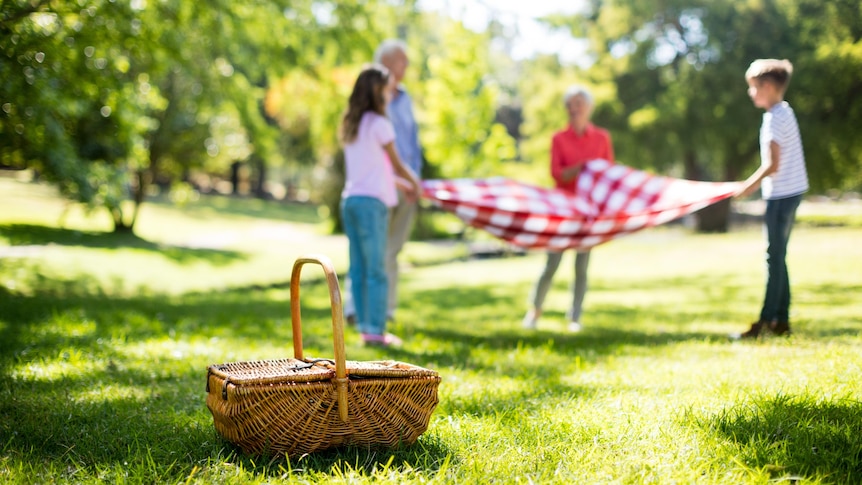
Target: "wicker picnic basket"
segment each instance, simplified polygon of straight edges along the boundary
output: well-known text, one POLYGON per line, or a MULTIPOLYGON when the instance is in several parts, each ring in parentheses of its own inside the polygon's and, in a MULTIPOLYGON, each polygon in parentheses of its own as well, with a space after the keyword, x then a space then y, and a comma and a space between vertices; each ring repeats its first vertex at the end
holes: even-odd
POLYGON ((328 257, 320 255, 308 255, 298 259, 293 266, 290 289, 294 358, 209 365, 207 379, 207 406, 212 413, 217 433, 249 454, 286 454, 292 457, 343 445, 388 446, 414 443, 427 428, 430 417, 438 402, 437 388, 441 379, 436 371, 397 361, 349 361, 345 359, 342 303, 337 277, 328 257), (299 278, 302 266, 307 263, 317 263, 323 267, 330 294, 335 359, 303 358, 299 295, 299 278))

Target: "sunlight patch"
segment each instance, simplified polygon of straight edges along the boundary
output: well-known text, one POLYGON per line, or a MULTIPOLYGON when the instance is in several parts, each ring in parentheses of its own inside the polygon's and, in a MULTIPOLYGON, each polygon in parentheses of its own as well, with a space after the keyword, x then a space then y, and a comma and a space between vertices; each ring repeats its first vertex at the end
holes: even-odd
POLYGON ((44 359, 23 364, 12 369, 11 376, 16 379, 45 381, 49 382, 53 381, 103 370, 105 364, 96 360, 77 349, 62 349, 55 359, 44 359))
POLYGON ((123 353, 129 357, 148 360, 158 359, 179 360, 197 356, 208 356, 212 355, 212 345, 208 340, 192 341, 178 341, 167 338, 162 339, 153 339, 135 344, 126 345, 123 353))
POLYGON ((69 310, 59 314, 55 314, 42 325, 38 326, 35 334, 41 337, 55 337, 60 336, 64 338, 73 337, 81 337, 94 334, 97 327, 96 322, 88 317, 81 308, 76 310, 69 310))
POLYGON ((142 401, 151 397, 152 391, 148 388, 132 386, 112 384, 107 385, 92 387, 72 395, 74 400, 78 401, 93 402, 106 402, 128 400, 142 401))

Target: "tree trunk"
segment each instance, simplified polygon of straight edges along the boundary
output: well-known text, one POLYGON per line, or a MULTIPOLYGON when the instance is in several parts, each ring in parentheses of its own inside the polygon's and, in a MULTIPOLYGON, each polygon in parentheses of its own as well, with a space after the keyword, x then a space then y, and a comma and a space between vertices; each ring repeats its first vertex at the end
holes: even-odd
POLYGON ((131 188, 131 193, 133 205, 132 214, 131 218, 127 222, 124 217, 124 213, 120 207, 110 208, 114 226, 113 232, 118 233, 133 233, 140 208, 144 201, 146 190, 148 184, 147 180, 150 172, 146 170, 138 170, 136 173, 136 182, 131 188))
POLYGON ((123 221, 119 221, 119 222, 115 220, 114 233, 120 233, 129 234, 134 233, 134 224, 132 223, 127 224, 123 221))
POLYGON ((728 198, 711 205, 695 213, 696 227, 697 232, 704 233, 715 232, 724 233, 728 231, 731 203, 731 199, 728 198))
POLYGON ((260 156, 256 154, 252 154, 252 160, 256 177, 253 183, 252 192, 256 198, 266 199, 268 195, 265 190, 265 185, 267 173, 267 168, 265 160, 260 156))
POLYGON ((694 180, 698 181, 702 180, 702 171, 698 162, 696 154, 691 150, 686 150, 683 157, 685 179, 694 180))
POLYGON ((231 165, 231 173, 230 177, 232 188, 232 195, 239 195, 240 173, 241 162, 235 160, 231 165))
POLYGON ((137 190, 134 195, 134 205, 130 226, 132 230, 136 223, 140 208, 144 201, 146 184, 143 178, 145 176, 143 172, 139 170, 138 175, 138 186, 137 190))
MULTIPOLYGON (((725 199, 719 202, 694 213, 695 225, 696 232, 701 233, 719 232, 723 233, 728 231, 730 211, 730 199, 725 199)), ((693 151, 687 151, 684 156, 685 175, 687 179, 701 181, 703 180, 703 172, 697 160, 696 155, 693 151)))

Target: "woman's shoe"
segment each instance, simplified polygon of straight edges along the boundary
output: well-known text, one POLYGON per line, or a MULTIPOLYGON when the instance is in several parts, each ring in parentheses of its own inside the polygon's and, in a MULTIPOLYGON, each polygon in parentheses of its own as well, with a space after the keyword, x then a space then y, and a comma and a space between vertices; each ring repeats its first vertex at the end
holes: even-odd
POLYGON ((522 326, 524 329, 535 330, 537 327, 538 320, 538 316, 534 310, 529 310, 525 315, 522 320, 522 326))

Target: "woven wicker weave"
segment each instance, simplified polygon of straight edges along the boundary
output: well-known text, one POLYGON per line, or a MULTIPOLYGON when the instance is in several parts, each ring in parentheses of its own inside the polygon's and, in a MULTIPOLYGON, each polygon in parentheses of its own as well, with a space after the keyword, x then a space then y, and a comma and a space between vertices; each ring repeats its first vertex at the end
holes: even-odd
POLYGON ((343 312, 337 277, 328 258, 319 254, 298 258, 294 265, 291 280, 291 313, 295 358, 231 363, 209 366, 207 380, 207 405, 213 415, 216 432, 249 454, 284 453, 292 457, 343 445, 377 445, 390 446, 413 443, 427 428, 432 413, 438 402, 437 390, 440 380, 438 372, 406 363, 394 361, 357 362, 345 360, 343 329, 343 312), (330 292, 335 359, 303 358, 299 296, 299 278, 302 266, 307 263, 317 263, 323 267, 330 292))

